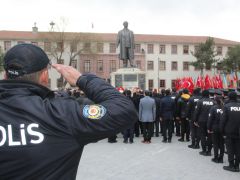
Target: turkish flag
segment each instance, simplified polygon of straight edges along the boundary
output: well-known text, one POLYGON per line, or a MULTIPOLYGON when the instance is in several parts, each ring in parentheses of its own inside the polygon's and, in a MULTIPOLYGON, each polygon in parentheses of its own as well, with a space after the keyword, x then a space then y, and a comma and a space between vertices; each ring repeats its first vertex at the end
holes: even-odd
POLYGON ((210 78, 207 74, 205 77, 205 84, 204 89, 208 89, 212 88, 212 83, 210 78))
POLYGON ((204 82, 201 76, 199 75, 196 82, 196 87, 198 87, 202 89, 204 88, 204 82))

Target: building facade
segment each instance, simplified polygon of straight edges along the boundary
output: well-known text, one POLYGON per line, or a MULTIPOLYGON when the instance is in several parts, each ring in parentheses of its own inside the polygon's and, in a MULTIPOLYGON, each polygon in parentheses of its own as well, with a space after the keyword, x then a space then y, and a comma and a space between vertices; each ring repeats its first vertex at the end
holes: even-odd
MULTIPOLYGON (((66 32, 62 33, 54 32, 40 32, 36 31, 0 31, 0 47, 3 52, 5 52, 15 45, 21 43, 31 43, 39 46, 46 52, 53 63, 70 64, 81 72, 84 73, 93 73, 109 81, 110 81, 110 73, 113 72, 122 67, 122 62, 118 60, 119 48, 116 48, 116 40, 117 34, 105 33, 76 33, 66 32)), ((199 43, 204 43, 208 37, 198 36, 180 36, 158 35, 149 35, 135 34, 135 63, 139 69, 146 72, 146 89, 173 88, 175 79, 187 76, 195 78, 201 73, 196 69, 188 63, 196 60, 192 54, 197 48, 199 43)), ((221 60, 225 57, 229 48, 240 43, 238 42, 216 38, 214 38, 215 46, 215 50, 217 54, 217 58, 221 60)), ((51 69, 50 72, 49 86, 52 89, 61 88, 63 85, 63 81, 59 75, 55 70, 51 69)), ((204 72, 210 75, 218 72, 214 69, 205 69, 204 72)))

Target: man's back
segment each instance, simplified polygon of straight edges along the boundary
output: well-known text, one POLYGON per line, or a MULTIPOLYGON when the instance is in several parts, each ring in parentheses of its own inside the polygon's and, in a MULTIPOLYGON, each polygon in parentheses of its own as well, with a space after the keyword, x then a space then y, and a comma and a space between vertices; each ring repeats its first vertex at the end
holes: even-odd
POLYGON ((139 117, 140 121, 145 122, 151 122, 155 121, 156 113, 156 107, 155 100, 152 98, 148 96, 146 96, 140 100, 139 109, 139 117))

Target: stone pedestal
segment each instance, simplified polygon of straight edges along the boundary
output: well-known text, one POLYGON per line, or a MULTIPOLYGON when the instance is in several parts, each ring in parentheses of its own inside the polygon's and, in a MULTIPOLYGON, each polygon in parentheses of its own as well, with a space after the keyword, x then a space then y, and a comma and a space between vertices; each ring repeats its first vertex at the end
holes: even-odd
POLYGON ((117 71, 110 74, 111 78, 111 85, 115 87, 122 87, 125 89, 131 89, 135 87, 138 87, 144 90, 145 90, 146 86, 146 77, 145 72, 144 72, 137 68, 121 68, 117 70, 117 71))

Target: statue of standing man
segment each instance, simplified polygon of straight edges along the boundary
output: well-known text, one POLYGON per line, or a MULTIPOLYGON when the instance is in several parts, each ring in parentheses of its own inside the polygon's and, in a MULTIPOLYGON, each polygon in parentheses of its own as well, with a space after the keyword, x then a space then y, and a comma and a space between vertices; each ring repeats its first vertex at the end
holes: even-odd
POLYGON ((134 60, 134 50, 135 46, 134 41, 134 35, 132 31, 128 29, 128 22, 126 21, 123 23, 124 29, 120 30, 118 33, 117 39, 117 43, 116 44, 118 48, 119 44, 120 44, 120 50, 119 59, 122 60, 123 60, 123 66, 124 68, 128 67, 128 61, 130 62, 130 66, 133 67, 135 67, 134 60))

